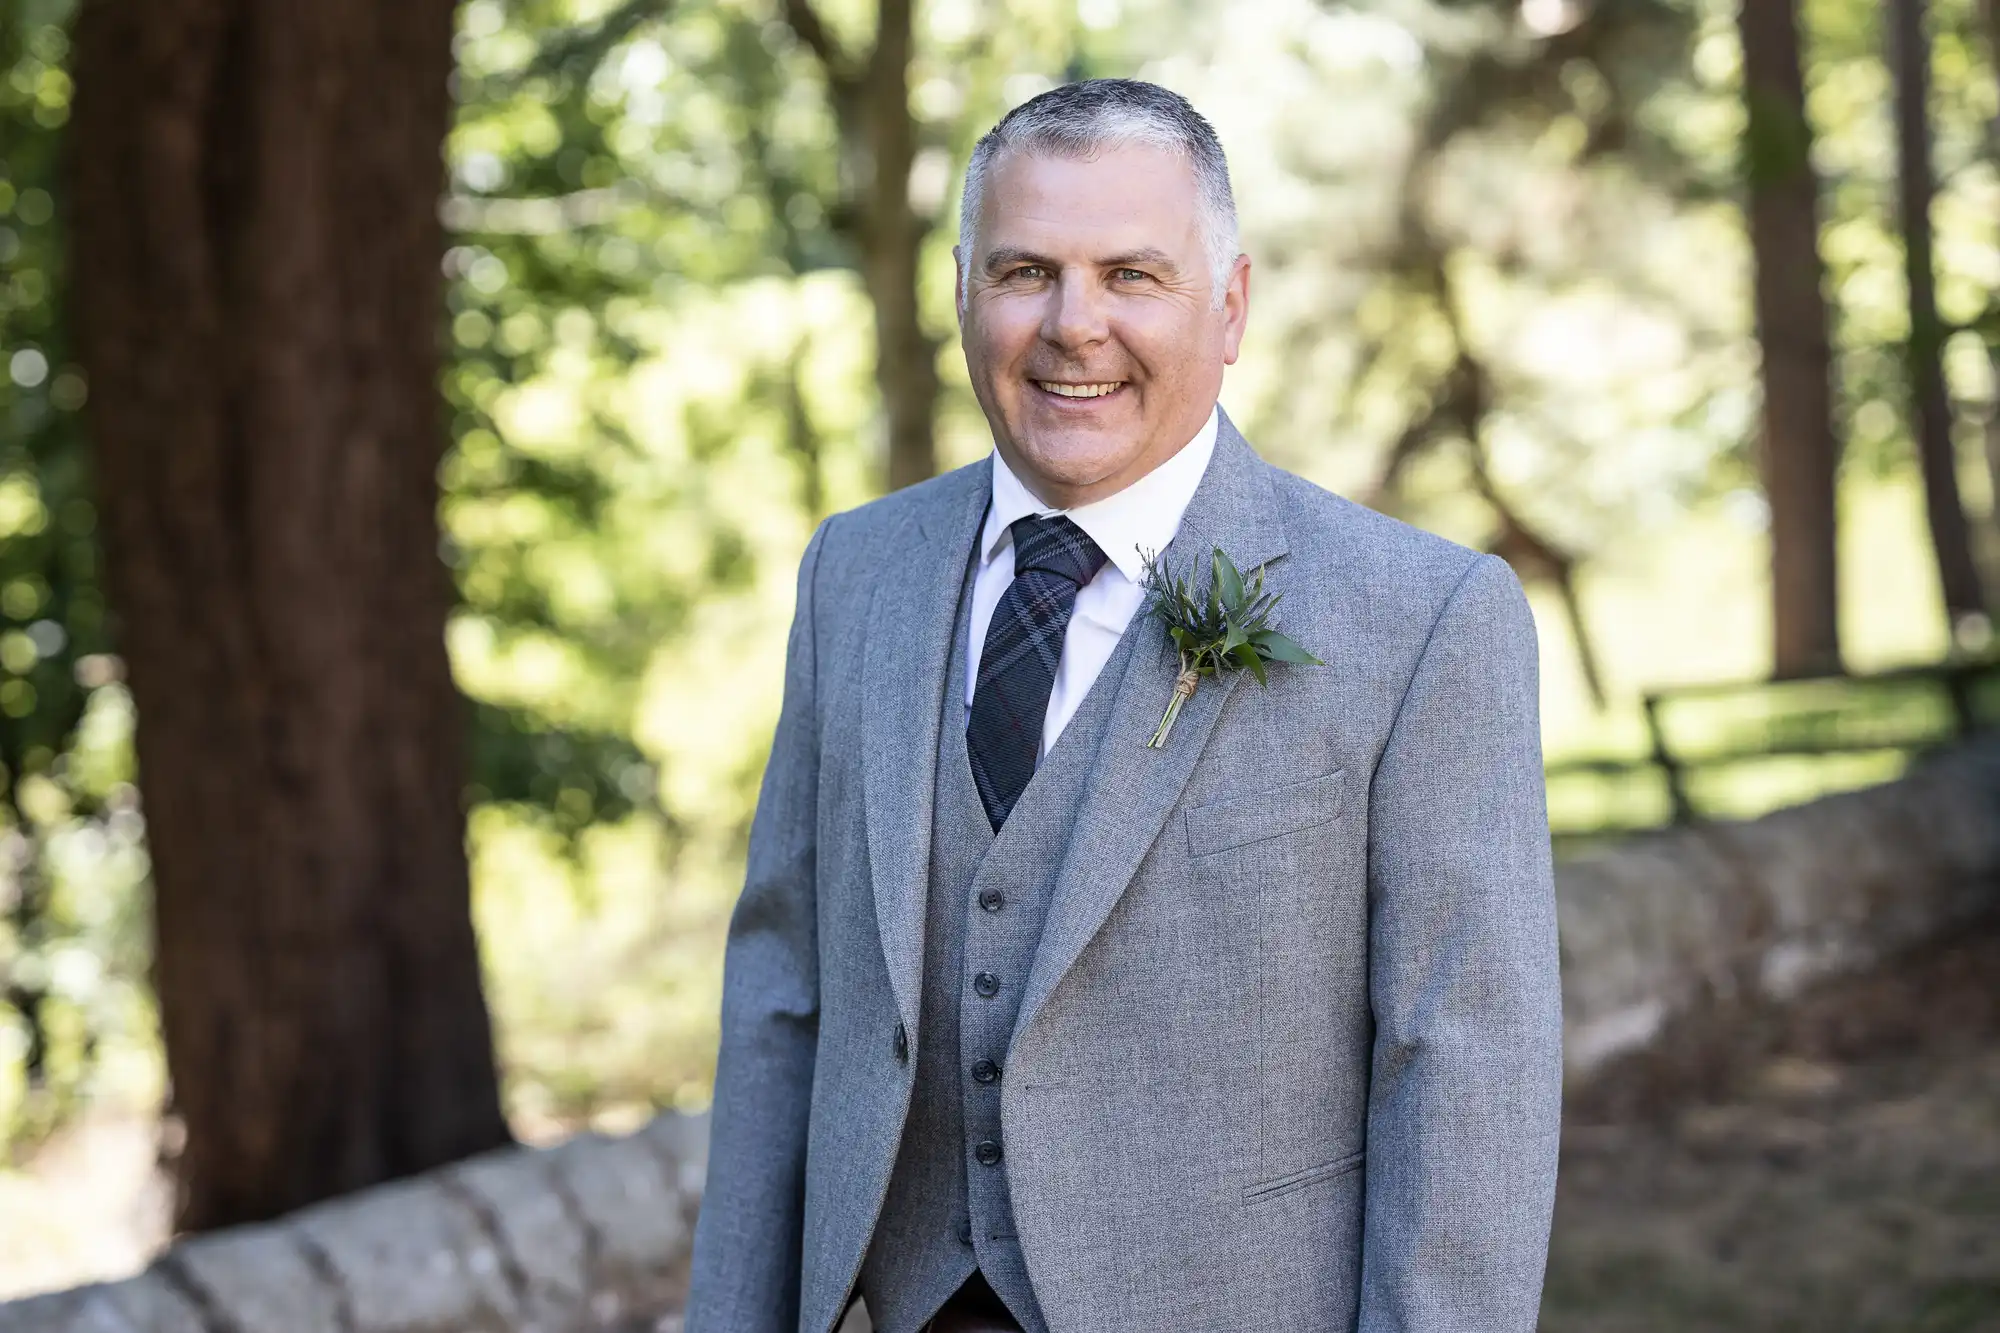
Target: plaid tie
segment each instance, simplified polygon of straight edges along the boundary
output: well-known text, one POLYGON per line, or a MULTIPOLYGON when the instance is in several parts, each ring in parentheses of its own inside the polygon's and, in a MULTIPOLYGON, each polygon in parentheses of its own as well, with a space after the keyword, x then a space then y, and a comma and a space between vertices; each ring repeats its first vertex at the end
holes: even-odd
POLYGON ((1108 557, 1068 518, 1027 516, 1010 524, 1015 554, 1015 576, 998 603, 987 632, 976 681, 967 735, 973 780, 993 828, 997 833, 1034 773, 1046 712, 1077 592, 1094 578, 1108 557))

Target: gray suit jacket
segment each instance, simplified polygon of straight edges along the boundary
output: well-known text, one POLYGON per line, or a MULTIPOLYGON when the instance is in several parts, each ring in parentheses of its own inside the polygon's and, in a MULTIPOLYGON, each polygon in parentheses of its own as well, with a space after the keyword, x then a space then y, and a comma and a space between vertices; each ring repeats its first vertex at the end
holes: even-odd
MULTIPOLYGON (((1273 667, 1267 689, 1240 672, 1201 684, 1162 751, 1145 747, 1174 686, 1175 662, 1156 624, 1136 618, 1127 633, 1149 636, 1092 688, 1116 692, 1105 740, 1065 856, 1004 1066, 1002 1117, 1013 1206, 1035 1290, 1054 1333, 1172 1328, 1187 1333, 1501 1333, 1535 1326, 1554 1191, 1561 1082, 1558 946, 1539 753, 1536 633, 1508 566, 1351 504, 1260 460, 1225 418, 1213 459, 1166 557, 1178 569, 1216 544, 1285 594, 1274 621, 1327 664, 1273 667)), ((696 1232, 688 1333, 827 1333, 846 1307, 897 1152, 915 1067, 898 1046, 922 1040, 919 1004, 934 763, 957 593, 988 495, 988 467, 979 463, 827 520, 803 556, 781 716, 751 835, 747 881, 730 927, 706 1199, 696 1232)))

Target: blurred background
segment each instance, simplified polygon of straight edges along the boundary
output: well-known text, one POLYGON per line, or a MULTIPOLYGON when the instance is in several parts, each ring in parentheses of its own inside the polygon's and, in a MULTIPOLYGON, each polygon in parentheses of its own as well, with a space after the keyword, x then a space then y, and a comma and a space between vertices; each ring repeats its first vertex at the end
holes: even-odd
MULTIPOLYGON (((2000 62, 1997 0, 1256 0, 476 0, 351 21, 342 6, 148 0, 153 19, 79 16, 77 0, 0 0, 0 1298, 136 1271, 171 1229, 246 1220, 513 1137, 535 1144, 707 1104, 725 928, 776 708, 797 557, 819 518, 988 452, 955 339, 951 262, 960 174, 973 140, 1008 108, 1062 80, 1131 74, 1179 89, 1214 121, 1229 152, 1253 275, 1251 337, 1223 402, 1266 457, 1344 494, 1511 561, 1530 591, 1540 630, 1551 815, 1563 856, 1676 821, 1745 817, 1897 777, 1914 756, 2000 715, 1989 617, 2000 582, 2000 62), (497 1106, 351 1158, 341 1175, 270 1186, 200 1118, 242 1094, 250 1127, 303 1084, 242 1093, 255 1048, 346 1071, 337 1044, 423 1026, 399 998, 341 1028, 217 983, 247 956, 340 986, 451 992, 436 1031, 491 1035, 498 1055, 403 1095, 497 1106), (391 961, 326 968, 339 942, 393 916, 391 961), (371 86, 376 110, 287 114, 371 86), (448 919, 469 898, 479 970, 448 919)), ((1955 1176, 2000 1136, 1991 1084, 1912 1124, 1958 1164, 1924 1158, 1902 1226, 1868 1223, 1851 1253, 1914 1285, 1880 1328, 2000 1328, 2000 1265, 1939 1216, 2000 1230, 2000 1178, 1955 1176), (1925 1287, 1899 1255, 1913 1229, 1970 1260, 1925 1287)), ((1578 1312, 1663 1302, 1659 1265, 1570 1266, 1559 1235, 1550 1326, 1651 1327, 1578 1312)), ((1615 1192, 1563 1205, 1591 1228, 1654 1227, 1657 1254, 1708 1253, 1700 1218, 1615 1192)), ((1833 1327, 1829 1312, 1744 1315, 1725 1293, 1660 1327, 1833 1327)), ((1991 1016, 1992 974, 1961 958, 1950 1005, 1991 1016)), ((1823 1215, 1827 1198, 1797 1184, 1796 1217, 1823 1215)), ((1789 1172, 1783 1135, 1757 1168, 1789 1172)), ((1824 1075, 1794 1058, 1792 1094, 1824 1075)), ((1880 1005, 1944 1003, 1920 988, 1880 1005)))

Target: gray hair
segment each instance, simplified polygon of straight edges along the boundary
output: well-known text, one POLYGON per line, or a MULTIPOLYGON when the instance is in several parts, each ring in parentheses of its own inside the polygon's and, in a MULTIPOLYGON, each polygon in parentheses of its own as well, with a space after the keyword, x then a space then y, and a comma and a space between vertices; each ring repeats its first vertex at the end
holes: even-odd
POLYGON ((1240 251, 1236 213, 1224 151, 1212 126, 1183 96, 1151 83, 1131 79, 1103 78, 1070 83, 1041 94, 1013 109, 976 144, 967 168, 962 195, 959 238, 961 287, 969 285, 971 262, 987 174, 993 161, 1007 151, 1065 158, 1088 158, 1110 147, 1137 144, 1163 149, 1181 156, 1190 165, 1196 182, 1201 236, 1210 266, 1214 309, 1223 306, 1229 276, 1240 251))

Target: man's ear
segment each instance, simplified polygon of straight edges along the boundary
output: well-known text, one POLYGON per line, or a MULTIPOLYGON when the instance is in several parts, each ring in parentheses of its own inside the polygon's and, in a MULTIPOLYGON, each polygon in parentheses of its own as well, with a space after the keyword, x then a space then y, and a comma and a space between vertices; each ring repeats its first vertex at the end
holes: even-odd
POLYGON ((1248 256, 1239 254, 1233 265, 1225 292, 1224 308, 1225 326, 1224 364, 1232 365, 1237 361, 1247 324, 1249 309, 1249 281, 1251 262, 1248 256))
POLYGON ((965 267, 961 247, 955 245, 952 250, 955 280, 955 299, 954 306, 962 335, 966 305, 965 278, 965 267))

